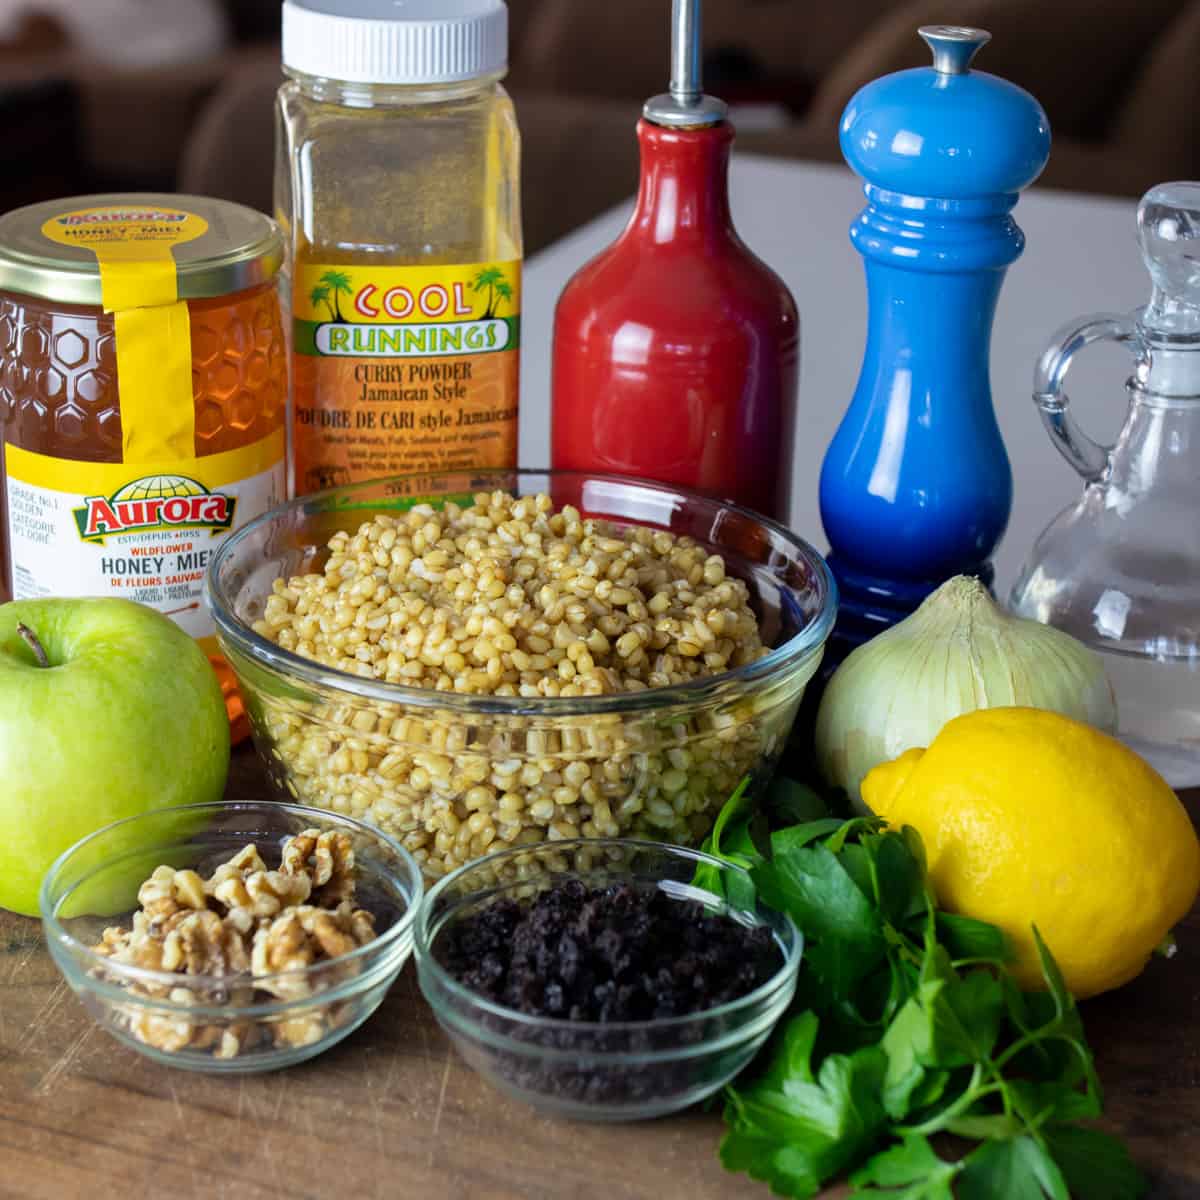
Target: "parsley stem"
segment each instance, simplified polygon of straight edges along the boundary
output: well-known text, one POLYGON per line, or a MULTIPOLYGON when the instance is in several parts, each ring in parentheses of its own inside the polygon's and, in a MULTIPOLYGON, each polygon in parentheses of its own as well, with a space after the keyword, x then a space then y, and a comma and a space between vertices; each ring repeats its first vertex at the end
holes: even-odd
POLYGON ((1042 1042, 1060 1040, 1067 1043, 1083 1060, 1086 1067, 1087 1060, 1076 1038, 1059 1028, 1059 1019, 1055 1018, 1045 1026, 1027 1032, 1019 1039, 1006 1048, 995 1060, 996 1068, 1001 1069, 1012 1059, 1028 1048, 1042 1042))
POLYGON ((992 1078, 999 1090, 1004 1109, 1005 1115, 1010 1118, 1015 1114, 1011 1092, 1007 1082, 1004 1078, 1001 1070, 995 1061, 989 1056, 985 1061, 988 1073, 992 1078))
POLYGON ((981 1099, 1003 1088, 1002 1084, 983 1084, 982 1077, 984 1064, 977 1062, 973 1069, 971 1078, 962 1095, 953 1103, 926 1121, 917 1125, 898 1125, 894 1126, 896 1132, 902 1136, 914 1135, 922 1136, 941 1131, 955 1118, 981 1099))

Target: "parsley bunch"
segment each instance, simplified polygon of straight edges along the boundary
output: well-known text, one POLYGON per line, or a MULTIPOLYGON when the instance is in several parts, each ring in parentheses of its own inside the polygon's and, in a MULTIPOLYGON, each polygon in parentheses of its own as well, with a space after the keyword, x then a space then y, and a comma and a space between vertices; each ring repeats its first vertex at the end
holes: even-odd
MULTIPOLYGON (((1101 1115, 1101 1089, 1077 1010, 1047 947, 1037 938, 1046 992, 1022 993, 1004 966, 1009 952, 1003 933, 989 924, 938 911, 927 877, 922 842, 914 829, 889 830, 881 819, 810 818, 814 796, 784 780, 783 807, 798 822, 769 834, 741 787, 726 804, 704 849, 749 870, 752 882, 737 881, 725 888, 729 902, 744 906, 756 898, 792 917, 806 941, 794 1006, 753 1077, 744 1076, 726 1090, 726 1133, 719 1148, 723 1166, 766 1182, 779 1196, 813 1197, 828 1180, 848 1172, 854 1196, 913 1200, 1137 1200, 1147 1187, 1122 1142, 1080 1122, 1101 1115), (943 1159, 929 1139, 947 1133, 976 1143, 960 1160, 943 1159)), ((720 872, 701 866, 696 883, 720 893, 720 872)))

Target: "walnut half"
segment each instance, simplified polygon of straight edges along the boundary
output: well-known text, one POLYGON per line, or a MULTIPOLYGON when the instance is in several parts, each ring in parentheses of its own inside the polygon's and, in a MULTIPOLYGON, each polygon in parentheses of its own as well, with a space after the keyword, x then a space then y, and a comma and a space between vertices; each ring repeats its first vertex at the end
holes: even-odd
POLYGON ((352 844, 348 835, 340 831, 321 831, 309 829, 287 840, 283 852, 282 871, 295 876, 307 875, 311 880, 314 903, 332 909, 344 901, 353 899, 355 891, 355 858, 352 844))
MULTIPOLYGON (((315 964, 344 956, 374 938, 373 919, 365 912, 352 910, 347 902, 333 912, 309 905, 292 908, 256 932, 251 959, 257 986, 282 999, 301 998, 312 994, 313 986, 309 979, 298 973, 315 964)), ((321 980, 325 988, 333 981, 332 977, 321 980)))

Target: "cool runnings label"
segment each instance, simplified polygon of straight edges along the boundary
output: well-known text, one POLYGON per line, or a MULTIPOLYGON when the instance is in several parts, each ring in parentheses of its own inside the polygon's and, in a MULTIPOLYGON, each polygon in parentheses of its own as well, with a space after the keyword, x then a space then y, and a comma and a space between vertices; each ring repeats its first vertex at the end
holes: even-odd
POLYGON ((154 607, 170 616, 194 638, 207 638, 214 630, 201 596, 208 563, 224 538, 246 522, 285 499, 284 432, 279 432, 241 449, 204 457, 145 464, 95 464, 40 455, 9 444, 5 447, 8 527, 16 600, 50 595, 123 597, 154 607))
POLYGON ((513 467, 517 459, 520 261, 456 266, 375 267, 304 263, 297 266, 293 281, 293 444, 296 492, 301 493, 389 475, 513 467))

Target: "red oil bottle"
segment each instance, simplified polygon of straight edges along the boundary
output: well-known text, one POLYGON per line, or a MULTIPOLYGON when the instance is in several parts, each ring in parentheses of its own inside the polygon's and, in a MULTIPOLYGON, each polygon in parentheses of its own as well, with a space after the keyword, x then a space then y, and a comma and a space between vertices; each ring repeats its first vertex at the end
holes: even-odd
POLYGON ((638 130, 641 152, 641 181, 634 217, 616 242, 572 277, 558 303, 554 328, 552 398, 552 466, 633 475, 689 487, 785 520, 792 418, 798 375, 799 323, 795 303, 784 282, 746 247, 733 227, 728 196, 728 163, 734 134, 721 101, 702 95, 699 85, 699 0, 676 0, 675 59, 671 92, 647 102, 638 130))

